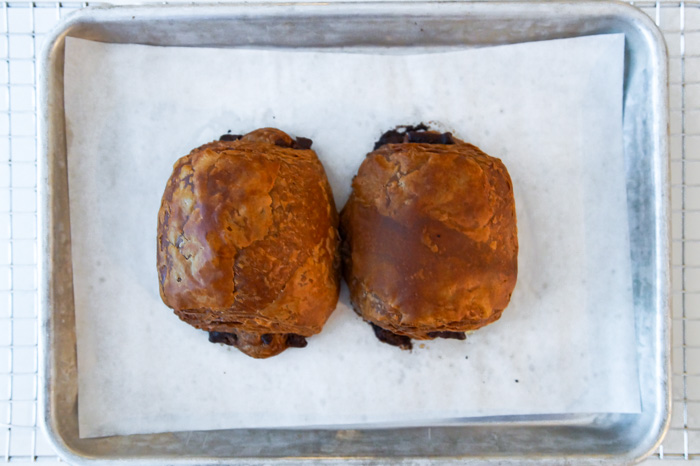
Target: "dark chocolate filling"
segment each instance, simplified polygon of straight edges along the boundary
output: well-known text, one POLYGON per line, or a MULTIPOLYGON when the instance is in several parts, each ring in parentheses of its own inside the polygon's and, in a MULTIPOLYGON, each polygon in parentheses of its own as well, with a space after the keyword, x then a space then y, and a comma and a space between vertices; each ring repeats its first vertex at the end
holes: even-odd
MULTIPOLYGON (((394 346, 400 347, 401 349, 410 350, 412 349, 412 342, 410 337, 396 334, 388 330, 382 328, 370 322, 370 324, 377 338, 384 343, 394 346)), ((440 338, 449 339, 466 340, 466 335, 464 332, 442 331, 437 331, 426 334, 431 338, 440 338)))
MULTIPOLYGON (((221 332, 213 332, 209 332, 209 341, 213 343, 221 343, 232 346, 237 346, 238 338, 235 333, 221 332)), ((288 347, 303 348, 307 346, 307 342, 305 336, 290 333, 286 335, 286 343, 288 347)), ((269 345, 272 341, 272 334, 263 334, 261 337, 261 342, 265 345, 269 345)))
POLYGON ((303 348, 307 346, 307 341, 305 337, 301 335, 295 334, 287 334, 287 340, 286 342, 289 347, 299 348, 303 348))
POLYGON ((235 333, 217 332, 209 332, 209 342, 216 343, 221 343, 232 346, 237 346, 238 337, 235 333))
POLYGON ((464 332, 444 331, 437 331, 433 332, 429 332, 427 335, 432 338, 456 339, 457 340, 466 340, 466 335, 464 332))
MULTIPOLYGON (((288 143, 281 139, 274 142, 274 144, 280 147, 285 147, 289 148, 302 150, 306 150, 310 149, 313 143, 312 139, 301 137, 297 137, 296 140, 292 140, 291 144, 288 143)), ((229 142, 238 140, 242 138, 242 135, 230 134, 223 134, 219 139, 219 141, 229 142)))
POLYGON ((388 144, 415 143, 438 144, 450 145, 455 143, 454 139, 451 133, 441 133, 430 131, 425 124, 421 123, 414 126, 404 126, 385 132, 374 145, 374 151, 382 146, 388 144))
POLYGON ((445 133, 429 132, 411 131, 406 134, 408 141, 406 142, 415 143, 439 144, 448 145, 454 144, 454 140, 450 132, 445 133))
POLYGON ((370 322, 371 327, 374 331, 376 337, 381 341, 390 345, 399 347, 405 350, 412 350, 412 343, 410 337, 395 334, 376 325, 370 322))
POLYGON ((292 140, 292 142, 288 143, 282 140, 275 141, 275 145, 280 147, 284 147, 301 150, 305 150, 310 149, 313 142, 311 139, 302 137, 297 137, 296 140, 292 140))
POLYGON ((297 137, 295 143, 293 144, 293 148, 296 149, 306 150, 310 149, 313 143, 312 139, 301 137, 297 137))

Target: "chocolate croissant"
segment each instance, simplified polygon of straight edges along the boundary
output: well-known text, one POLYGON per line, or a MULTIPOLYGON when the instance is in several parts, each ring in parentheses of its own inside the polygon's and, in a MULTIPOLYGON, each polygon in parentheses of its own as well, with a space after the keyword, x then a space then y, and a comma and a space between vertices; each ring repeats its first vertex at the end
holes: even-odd
POLYGON ((181 319, 194 327, 208 331, 210 341, 233 345, 249 356, 265 358, 279 354, 287 348, 306 346, 306 337, 319 333, 336 306, 339 290, 338 218, 331 190, 324 169, 308 139, 291 137, 280 130, 265 127, 242 136, 225 135, 218 141, 203 145, 177 161, 166 186, 158 216, 157 262, 161 298, 181 319))
POLYGON ((511 179, 503 162, 448 134, 432 132, 421 126, 385 133, 361 165, 352 185, 352 193, 341 214, 343 272, 349 287, 354 311, 371 324, 379 340, 407 349, 411 349, 411 339, 455 338, 464 340, 466 331, 474 330, 496 321, 508 304, 516 282, 518 245, 515 206, 511 179))

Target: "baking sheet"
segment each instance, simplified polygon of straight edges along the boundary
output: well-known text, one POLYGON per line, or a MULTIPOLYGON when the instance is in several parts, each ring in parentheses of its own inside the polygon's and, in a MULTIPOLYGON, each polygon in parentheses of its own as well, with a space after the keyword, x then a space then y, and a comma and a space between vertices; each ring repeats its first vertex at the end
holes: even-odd
POLYGON ((461 417, 515 414, 638 412, 639 406, 621 132, 623 35, 609 35, 442 53, 347 53, 169 48, 106 44, 66 38, 65 84, 72 244, 78 347, 80 432, 82 437, 183 430, 252 427, 439 423, 461 417), (339 208, 348 196, 352 175, 381 132, 395 125, 433 120, 506 162, 514 182, 521 248, 519 280, 509 307, 499 322, 471 335, 466 342, 438 340, 407 353, 377 342, 369 328, 350 311, 345 287, 338 307, 322 334, 309 339, 309 346, 265 361, 252 360, 236 350, 207 343, 206 334, 181 323, 159 300, 155 262, 155 226, 160 197, 176 157, 230 129, 237 134, 264 126, 277 126, 292 134, 310 137, 327 170, 339 208))

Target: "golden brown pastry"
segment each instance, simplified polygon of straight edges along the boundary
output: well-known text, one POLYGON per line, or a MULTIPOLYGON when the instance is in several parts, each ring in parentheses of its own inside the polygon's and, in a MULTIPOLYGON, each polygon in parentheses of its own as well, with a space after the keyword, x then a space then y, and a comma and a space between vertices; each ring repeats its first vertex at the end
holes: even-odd
POLYGON ((281 130, 265 128, 240 136, 224 135, 222 140, 203 145, 177 161, 164 193, 158 217, 158 266, 161 298, 181 319, 193 326, 210 332, 210 341, 234 345, 250 357, 264 358, 276 355, 289 347, 306 347, 306 337, 319 333, 336 305, 339 291, 338 218, 331 190, 324 169, 307 138, 294 140, 281 130))
POLYGON ((518 245, 514 199, 511 180, 504 164, 471 145, 445 134, 427 131, 423 125, 401 132, 394 130, 384 134, 371 153, 367 155, 352 183, 353 191, 341 214, 341 228, 344 276, 349 285, 353 307, 360 316, 371 324, 380 340, 407 349, 411 348, 411 339, 465 338, 464 332, 477 329, 497 320, 508 303, 516 282, 518 245))

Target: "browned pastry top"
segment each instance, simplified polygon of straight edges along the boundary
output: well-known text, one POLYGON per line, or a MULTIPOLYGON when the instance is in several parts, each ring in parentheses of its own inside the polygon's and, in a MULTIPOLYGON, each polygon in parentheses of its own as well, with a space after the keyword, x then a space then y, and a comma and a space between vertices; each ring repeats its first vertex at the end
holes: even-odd
POLYGON ((177 161, 164 193, 159 216, 158 243, 158 264, 161 298, 182 319, 195 327, 214 332, 235 332, 238 348, 255 357, 267 357, 286 349, 283 333, 308 336, 318 333, 335 307, 338 295, 337 212, 324 169, 313 150, 301 148, 287 134, 275 129, 266 128, 252 132, 236 140, 218 141, 201 146, 177 161), (245 350, 265 336, 260 348, 245 350))
POLYGON ((389 143, 368 154, 353 181, 353 192, 341 215, 341 231, 344 237, 344 272, 350 287, 354 307, 363 318, 393 333, 426 340, 438 336, 454 337, 450 332, 462 332, 475 329, 497 320, 508 303, 516 282, 518 245, 513 191, 509 174, 501 161, 487 155, 476 147, 453 138, 447 143, 389 143))

